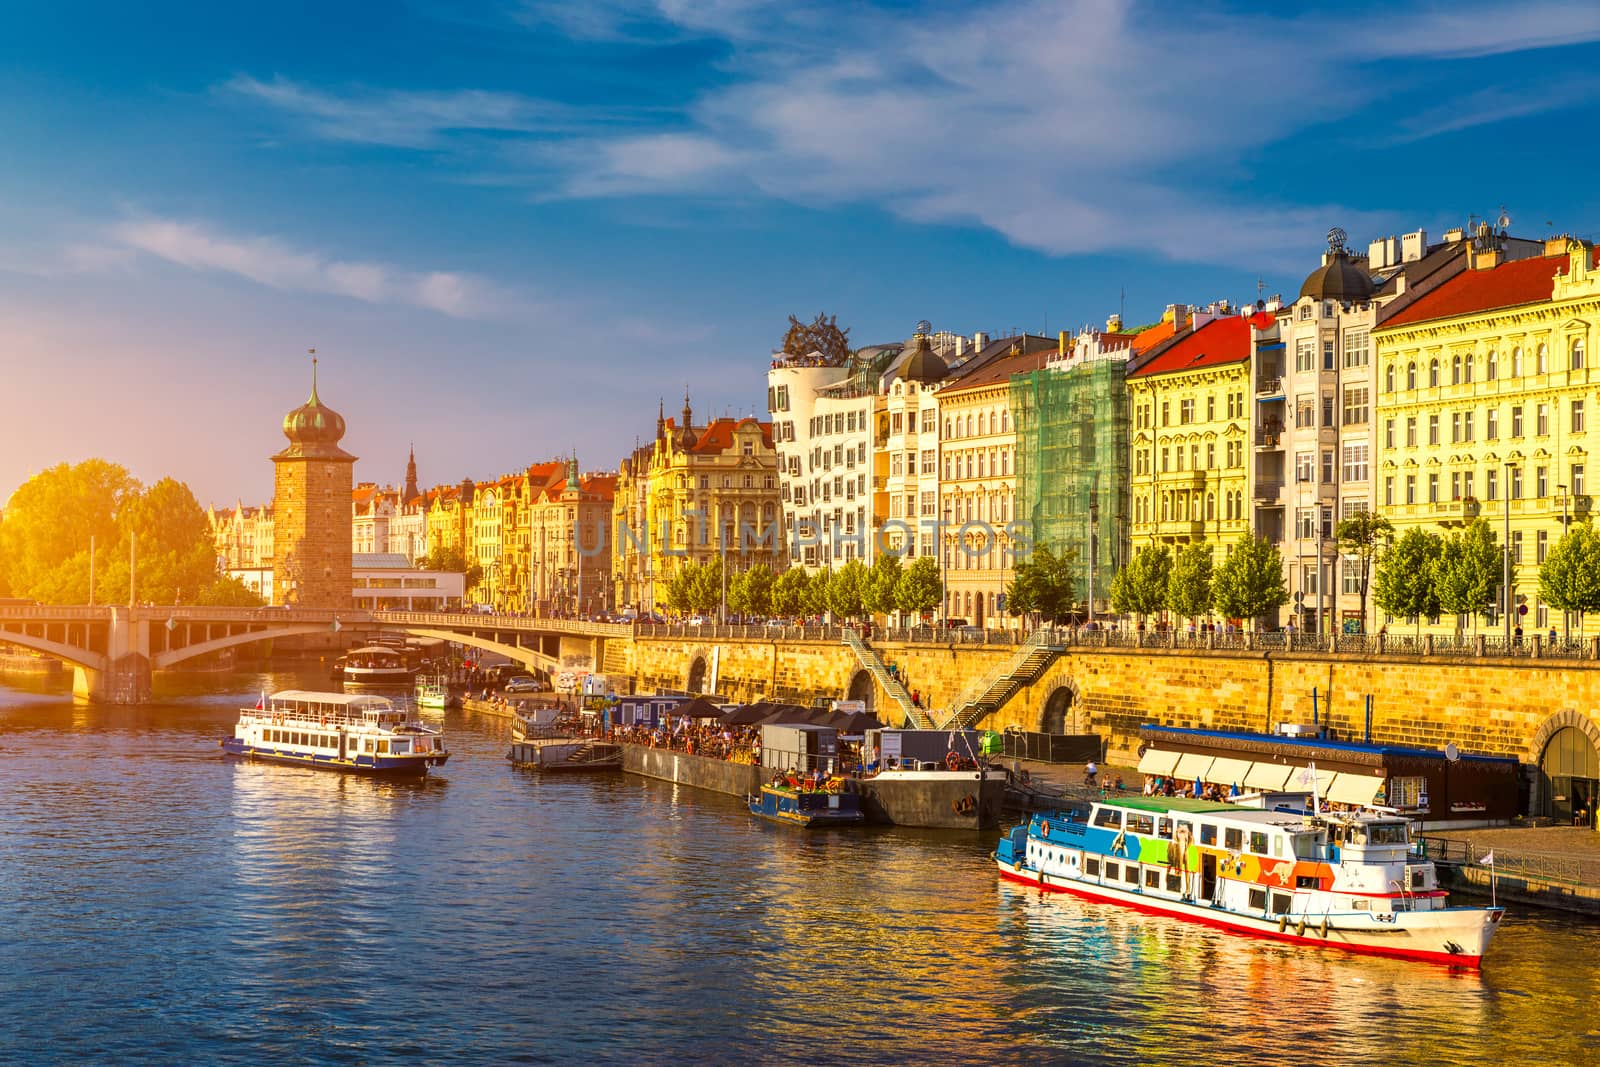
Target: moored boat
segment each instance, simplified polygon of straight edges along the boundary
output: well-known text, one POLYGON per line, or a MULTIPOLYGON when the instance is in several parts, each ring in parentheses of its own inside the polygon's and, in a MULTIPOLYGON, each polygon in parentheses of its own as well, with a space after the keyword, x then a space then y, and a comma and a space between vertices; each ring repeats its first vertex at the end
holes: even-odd
POLYGON ((1405 820, 1377 814, 1335 815, 1256 810, 1196 800, 1127 797, 1095 803, 1087 816, 1076 813, 1037 814, 1002 837, 994 856, 1002 878, 1042 889, 1063 892, 1218 927, 1232 933, 1369 954, 1478 966, 1505 911, 1500 907, 1450 907, 1432 863, 1412 854, 1405 820))
POLYGON ((443 765, 450 756, 441 730, 408 719, 406 712, 381 696, 287 690, 263 697, 253 708, 242 709, 233 736, 220 742, 225 753, 246 758, 365 774, 425 774, 428 768, 443 765))
POLYGON ((622 766, 622 745, 588 738, 553 737, 540 739, 517 739, 512 745, 506 756, 514 766, 534 768, 544 771, 568 772, 621 770, 622 766))
POLYGON ((793 777, 780 775, 771 783, 762 785, 759 793, 746 798, 751 814, 772 821, 803 828, 815 828, 859 824, 865 820, 859 797, 848 780, 835 777, 810 785, 793 777))
POLYGON ((415 701, 419 709, 429 711, 444 711, 449 701, 448 681, 444 676, 432 675, 422 675, 417 678, 415 688, 415 701))
POLYGON ((343 682, 348 685, 392 685, 408 683, 417 672, 417 668, 411 665, 404 651, 390 646, 373 644, 350 650, 345 656, 341 657, 343 682))

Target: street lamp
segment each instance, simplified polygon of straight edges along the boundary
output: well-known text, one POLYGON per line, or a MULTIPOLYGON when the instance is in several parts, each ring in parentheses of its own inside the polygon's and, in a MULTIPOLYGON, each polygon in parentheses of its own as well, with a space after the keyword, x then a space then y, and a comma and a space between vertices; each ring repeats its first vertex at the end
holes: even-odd
POLYGON ((1507 476, 1502 497, 1504 516, 1503 573, 1504 641, 1509 652, 1511 640, 1511 617, 1513 606, 1510 525, 1510 509, 1512 486, 1512 473, 1516 468, 1516 464, 1508 462, 1504 465, 1507 476))
MULTIPOLYGON (((1562 521, 1563 540, 1568 531, 1568 485, 1558 483, 1557 487, 1561 494, 1563 511, 1562 521)), ((1563 609, 1563 642, 1570 640, 1569 629, 1570 613, 1563 609)))

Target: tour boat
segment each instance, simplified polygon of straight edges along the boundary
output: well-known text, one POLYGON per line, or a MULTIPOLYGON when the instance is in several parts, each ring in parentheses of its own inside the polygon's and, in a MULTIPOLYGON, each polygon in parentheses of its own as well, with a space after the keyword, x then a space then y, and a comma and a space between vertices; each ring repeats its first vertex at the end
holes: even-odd
POLYGON ((242 709, 233 736, 220 742, 226 753, 241 757, 366 774, 423 774, 431 767, 443 765, 449 756, 441 730, 409 720, 405 711, 381 696, 287 690, 263 697, 254 707, 242 709))
POLYGON ((346 684, 388 685, 405 684, 416 674, 417 669, 409 664, 405 651, 384 645, 369 645, 350 650, 342 659, 342 677, 346 684))
POLYGON ((428 675, 416 678, 415 697, 417 707, 421 710, 430 711, 443 711, 447 706, 449 699, 448 681, 444 676, 428 675))
POLYGON ((1356 952, 1477 967, 1504 915, 1503 907, 1450 907, 1432 864, 1412 852, 1404 819, 1370 813, 1339 815, 1260 810, 1189 799, 1129 798, 1096 802, 1086 817, 1079 813, 1039 814, 1002 836, 994 856, 1002 878, 1045 890, 1066 892, 1135 909, 1213 925, 1233 933, 1356 952))
POLYGON ((753 815, 773 821, 804 828, 851 825, 863 822, 865 817, 859 802, 860 798, 847 781, 833 777, 820 788, 812 789, 783 783, 765 784, 757 795, 747 795, 747 803, 753 815))

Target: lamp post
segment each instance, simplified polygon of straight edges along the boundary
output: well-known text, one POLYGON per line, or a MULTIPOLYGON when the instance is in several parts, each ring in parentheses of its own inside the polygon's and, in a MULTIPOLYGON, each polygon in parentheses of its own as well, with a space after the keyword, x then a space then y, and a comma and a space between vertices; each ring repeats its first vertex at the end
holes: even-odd
MULTIPOLYGON (((1562 526, 1563 540, 1568 531, 1568 485, 1558 483, 1557 487, 1561 494, 1563 511, 1562 518, 1562 526)), ((1569 628, 1570 613, 1563 609, 1563 642, 1570 640, 1569 628)))
POLYGON ((1516 465, 1508 462, 1504 465, 1507 476, 1502 497, 1504 514, 1503 575, 1504 640, 1509 653, 1511 638, 1511 616, 1513 607, 1510 527, 1510 509, 1512 486, 1512 473, 1516 465))

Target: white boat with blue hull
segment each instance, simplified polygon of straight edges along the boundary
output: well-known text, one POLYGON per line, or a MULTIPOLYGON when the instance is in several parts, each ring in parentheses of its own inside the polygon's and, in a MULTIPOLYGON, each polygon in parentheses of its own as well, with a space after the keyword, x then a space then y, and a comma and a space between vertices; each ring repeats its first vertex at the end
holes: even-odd
POLYGON ((431 767, 441 766, 450 758, 442 730, 410 719, 405 710, 382 696, 288 690, 262 697, 255 707, 242 709, 233 736, 220 742, 226 754, 251 759, 363 774, 422 775, 431 767))
POLYGON ((1249 809, 1227 804, 1182 799, 1128 798, 1098 802, 1090 811, 1036 815, 1001 838, 994 856, 1002 878, 1048 891, 1065 892, 1129 908, 1219 927, 1233 934, 1286 941, 1300 945, 1477 967, 1503 916, 1504 908, 1450 906, 1432 863, 1412 852, 1405 820, 1382 814, 1335 815, 1249 809))

